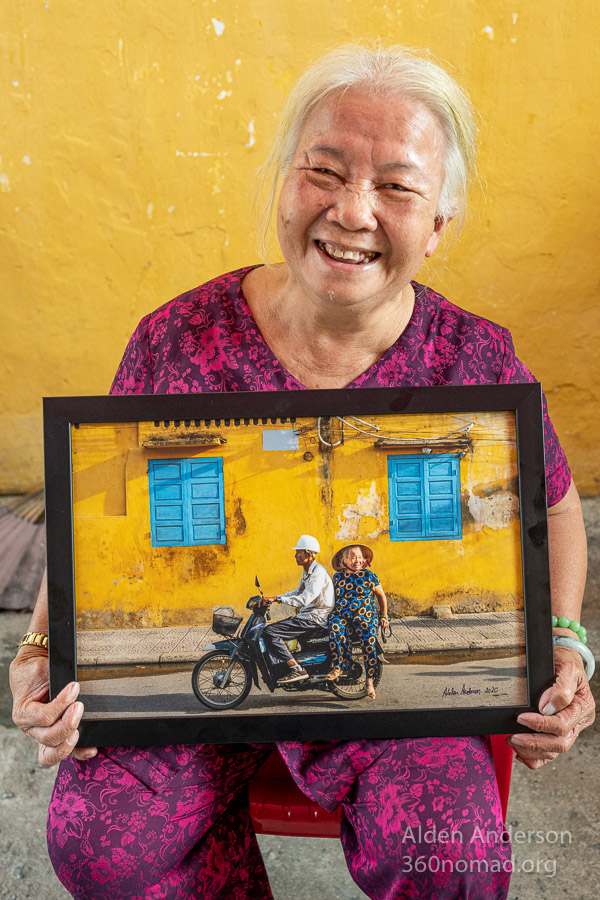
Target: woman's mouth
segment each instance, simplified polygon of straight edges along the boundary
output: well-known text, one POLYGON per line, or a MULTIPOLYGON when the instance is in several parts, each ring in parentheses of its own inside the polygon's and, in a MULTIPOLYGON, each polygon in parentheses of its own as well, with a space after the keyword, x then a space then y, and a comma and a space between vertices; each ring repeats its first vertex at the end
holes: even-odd
POLYGON ((377 252, 357 249, 356 250, 348 249, 344 249, 328 242, 317 240, 314 242, 320 250, 327 256, 332 259, 353 265, 359 265, 368 263, 379 257, 381 254, 377 252))

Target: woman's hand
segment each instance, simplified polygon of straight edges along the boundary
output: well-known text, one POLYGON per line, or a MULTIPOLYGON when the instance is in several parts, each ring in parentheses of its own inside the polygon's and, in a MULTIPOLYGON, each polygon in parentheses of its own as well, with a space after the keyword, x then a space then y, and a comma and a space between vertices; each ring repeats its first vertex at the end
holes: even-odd
POLYGON ((581 657, 576 651, 560 647, 555 647, 555 665, 556 679, 553 685, 542 694, 539 706, 541 713, 524 713, 518 716, 518 722, 534 730, 534 734, 529 733, 517 734, 507 738, 507 743, 515 750, 517 759, 531 769, 539 768, 570 748, 582 730, 592 724, 595 718, 595 703, 585 673, 581 657))
POLYGON ((69 755, 81 760, 89 759, 97 754, 96 748, 75 748, 79 735, 78 726, 83 713, 83 704, 77 700, 80 685, 75 682, 69 684, 49 703, 49 666, 47 653, 34 647, 26 646, 21 648, 10 666, 10 684, 13 695, 13 720, 20 729, 39 743, 39 763, 44 766, 53 766, 69 755))

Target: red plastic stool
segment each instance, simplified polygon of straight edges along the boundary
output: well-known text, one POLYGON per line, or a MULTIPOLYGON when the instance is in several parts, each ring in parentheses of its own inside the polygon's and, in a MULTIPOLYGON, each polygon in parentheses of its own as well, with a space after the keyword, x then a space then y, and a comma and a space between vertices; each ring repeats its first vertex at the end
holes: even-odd
MULTIPOLYGON (((257 833, 301 837, 332 837, 339 838, 341 806, 333 815, 309 800, 297 787, 278 752, 273 752, 250 782, 249 787, 251 817, 257 833)), ((491 738, 493 755, 504 821, 506 816, 512 768, 513 750, 505 743, 505 736, 494 734, 491 738)))

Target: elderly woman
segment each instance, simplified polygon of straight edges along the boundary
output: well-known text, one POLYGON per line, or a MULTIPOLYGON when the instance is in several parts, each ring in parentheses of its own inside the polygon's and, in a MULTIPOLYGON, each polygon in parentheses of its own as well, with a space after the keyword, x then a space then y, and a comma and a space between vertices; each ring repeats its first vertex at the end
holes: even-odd
POLYGON ((335 571, 333 582, 335 593, 335 605, 328 622, 331 654, 333 666, 326 678, 331 681, 337 680, 345 669, 350 669, 352 660, 352 633, 361 644, 366 674, 366 697, 376 700, 374 679, 377 665, 376 641, 379 623, 389 627, 386 595, 378 577, 370 568, 373 558, 373 552, 367 545, 351 544, 336 552, 332 560, 332 566, 335 571), (375 596, 379 603, 380 617, 375 604, 375 596))
MULTIPOLYGON (((116 394, 393 386, 531 381, 533 377, 516 356, 509 331, 464 310, 413 280, 425 257, 431 257, 452 218, 462 219, 468 176, 474 161, 474 127, 469 102, 454 81, 438 66, 398 47, 385 50, 351 47, 329 54, 310 68, 292 90, 266 169, 272 178, 271 202, 276 209, 282 264, 239 268, 186 293, 143 319, 128 345, 111 391, 116 394)), ((47 765, 61 761, 49 817, 49 848, 58 876, 75 898, 270 898, 270 889, 248 814, 246 783, 273 748, 253 745, 150 748, 75 748, 82 708, 75 683, 47 703, 48 667, 44 648, 24 645, 12 666, 15 722, 40 744, 40 761, 47 765)), ((352 876, 368 897, 506 897, 510 866, 509 843, 470 841, 476 829, 503 834, 489 741, 484 737, 279 744, 278 748, 301 790, 330 811, 343 804, 341 839, 352 876), (463 837, 435 844, 420 842, 418 825, 463 837)), ((547 413, 545 434, 553 605, 555 614, 578 620, 585 572, 585 541, 578 495, 547 413)), ((579 652, 556 646, 556 682, 542 694, 539 713, 524 713, 518 720, 532 731, 510 739, 520 761, 535 769, 569 748, 595 713, 579 652)), ((42 592, 30 629, 46 631, 45 597, 42 592)))

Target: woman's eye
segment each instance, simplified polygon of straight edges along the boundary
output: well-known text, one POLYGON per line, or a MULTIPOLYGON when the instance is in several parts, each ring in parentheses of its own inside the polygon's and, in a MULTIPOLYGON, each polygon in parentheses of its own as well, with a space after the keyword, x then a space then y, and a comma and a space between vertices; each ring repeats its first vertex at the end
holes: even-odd
POLYGON ((313 170, 317 173, 326 175, 331 176, 335 176, 335 173, 331 170, 327 168, 323 167, 318 167, 313 170))
POLYGON ((383 188, 401 192, 403 192, 407 190, 404 186, 396 183, 387 183, 383 185, 383 188))

